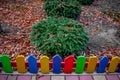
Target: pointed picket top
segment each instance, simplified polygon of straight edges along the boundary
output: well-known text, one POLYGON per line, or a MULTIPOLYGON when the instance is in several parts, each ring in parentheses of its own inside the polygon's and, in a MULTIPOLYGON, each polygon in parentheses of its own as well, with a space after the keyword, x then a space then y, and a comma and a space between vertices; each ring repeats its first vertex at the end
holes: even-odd
POLYGON ((73 69, 74 56, 69 56, 65 58, 64 63, 65 61, 64 66, 64 70, 63 68, 64 73, 72 73, 73 69))
POLYGON ((97 73, 104 73, 108 64, 109 60, 107 56, 103 56, 100 60, 99 65, 97 71, 97 73))
POLYGON ((29 55, 28 58, 28 64, 30 73, 37 73, 38 71, 37 61, 35 56, 31 55, 29 55))
POLYGON ((120 62, 120 58, 116 56, 115 58, 114 56, 110 62, 110 64, 108 68, 108 72, 112 72, 111 73, 116 71, 117 69, 118 63, 120 62))
POLYGON ((45 74, 49 73, 50 69, 49 71, 49 57, 45 56, 43 56, 40 58, 40 62, 41 66, 40 64, 41 67, 40 68, 41 72, 45 74))
POLYGON ((86 59, 85 56, 78 56, 76 62, 76 67, 75 72, 78 73, 82 73, 84 71, 86 59))
POLYGON ((99 59, 95 56, 90 56, 87 68, 86 72, 90 73, 94 72, 96 68, 96 64, 98 60, 99 59))
POLYGON ((26 71, 25 61, 25 57, 22 55, 18 55, 16 58, 17 71, 20 73, 25 73, 26 71))
POLYGON ((62 58, 57 54, 53 57, 52 62, 53 60, 53 73, 61 73, 61 66, 62 58))
POLYGON ((6 54, 4 54, 1 56, 2 66, 3 70, 7 73, 12 73, 13 71, 12 66, 10 61, 10 57, 6 54))

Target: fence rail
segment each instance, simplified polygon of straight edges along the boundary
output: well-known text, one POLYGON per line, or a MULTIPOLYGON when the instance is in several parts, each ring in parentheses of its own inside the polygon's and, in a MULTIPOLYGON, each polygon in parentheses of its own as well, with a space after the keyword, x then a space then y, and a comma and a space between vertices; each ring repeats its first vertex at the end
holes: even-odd
POLYGON ((16 68, 18 73, 24 73, 28 72, 32 73, 36 73, 40 72, 44 74, 49 74, 47 73, 52 72, 58 74, 63 72, 64 73, 71 74, 69 73, 75 72, 77 74, 82 74, 83 72, 92 73, 96 71, 98 73, 102 73, 107 72, 111 73, 118 72, 119 74, 120 70, 120 57, 117 56, 112 58, 109 62, 109 60, 107 56, 103 56, 99 61, 98 58, 95 56, 91 56, 88 61, 86 61, 86 57, 84 56, 78 56, 76 60, 75 60, 74 56, 71 56, 73 55, 66 57, 63 61, 62 59, 59 55, 55 55, 52 59, 53 60, 49 60, 49 57, 45 56, 41 56, 39 60, 37 60, 35 56, 31 55, 29 55, 27 60, 24 59, 26 58, 22 55, 19 55, 17 56, 15 61, 10 61, 10 57, 8 55, 4 54, 0 56, 0 67, 2 67, 2 70, 7 73, 13 73, 14 69, 12 68, 16 68))

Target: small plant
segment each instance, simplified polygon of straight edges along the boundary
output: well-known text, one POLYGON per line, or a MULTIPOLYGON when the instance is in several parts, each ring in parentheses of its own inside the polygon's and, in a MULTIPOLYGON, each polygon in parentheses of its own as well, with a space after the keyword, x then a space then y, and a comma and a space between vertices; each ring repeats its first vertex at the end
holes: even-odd
POLYGON ((93 0, 77 0, 80 4, 87 5, 89 5, 93 3, 95 1, 93 0))
POLYGON ((63 16, 64 17, 76 19, 81 12, 82 11, 80 5, 78 4, 80 3, 75 0, 47 0, 45 3, 44 8, 46 12, 47 15, 50 16, 55 16, 59 17, 63 16))
POLYGON ((60 54, 63 58, 64 57, 71 54, 80 52, 84 49, 85 49, 86 46, 89 40, 88 36, 84 29, 82 25, 79 25, 76 21, 66 18, 47 18, 49 19, 43 20, 33 26, 31 33, 30 39, 31 43, 35 45, 37 48, 37 49, 41 51, 41 53, 44 53, 48 55, 55 55, 56 53, 60 54))

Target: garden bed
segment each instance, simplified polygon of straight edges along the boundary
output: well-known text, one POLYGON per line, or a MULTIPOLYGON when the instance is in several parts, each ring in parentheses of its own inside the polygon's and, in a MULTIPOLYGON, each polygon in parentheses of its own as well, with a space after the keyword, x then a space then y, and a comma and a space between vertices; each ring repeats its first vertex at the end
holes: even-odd
MULTIPOLYGON (((19 54, 25 55, 26 59, 28 55, 31 54, 35 55, 39 60, 41 53, 38 51, 37 51, 35 47, 31 45, 29 40, 31 28, 33 24, 34 24, 40 20, 46 19, 46 17, 47 17, 43 8, 44 1, 40 0, 41 1, 35 0, 31 0, 28 2, 29 1, 9 2, 9 1, 2 3, 0 3, 1 4, 0 9, 0 16, 2 23, 2 27, 5 32, 6 33, 0 33, 0 54, 4 54, 5 53, 9 55, 10 55, 11 60, 14 61, 16 56, 19 54)), ((82 12, 80 16, 80 17, 77 18, 77 21, 81 24, 85 26, 86 30, 89 34, 90 38, 90 42, 87 49, 85 50, 80 54, 75 54, 75 56, 82 55, 88 57, 92 55, 96 55, 99 59, 104 55, 107 55, 109 59, 110 59, 115 56, 120 56, 120 46, 119 41, 120 43, 120 37, 115 35, 119 33, 119 31, 118 29, 120 24, 119 20, 115 21, 104 13, 102 13, 103 9, 105 10, 114 9, 118 11, 120 11, 119 8, 116 7, 115 4, 118 4, 118 1, 114 1, 114 4, 112 4, 112 0, 106 1, 108 0, 102 0, 104 1, 99 0, 95 0, 95 1, 92 5, 86 6, 82 6, 82 12), (110 4, 106 3, 109 2, 110 4)))

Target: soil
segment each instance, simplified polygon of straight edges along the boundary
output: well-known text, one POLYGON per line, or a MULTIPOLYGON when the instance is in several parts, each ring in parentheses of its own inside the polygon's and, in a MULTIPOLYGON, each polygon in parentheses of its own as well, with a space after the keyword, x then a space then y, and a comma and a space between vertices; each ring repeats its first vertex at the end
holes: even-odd
MULTIPOLYGON (((38 58, 39 58, 40 52, 35 49, 35 47, 30 44, 29 37, 32 26, 34 24, 40 20, 45 19, 46 17, 44 9, 43 11, 43 7, 44 1, 42 0, 26 0, 22 1, 18 0, 18 2, 8 2, 0 3, 1 4, 0 9, 0 21, 2 21, 2 27, 5 32, 4 34, 0 34, 0 54, 6 53, 11 56, 11 59, 14 60, 15 56, 19 54, 23 54, 23 55, 27 56, 32 53, 33 54, 38 58)), ((88 6, 86 5, 82 5, 82 12, 77 20, 80 24, 84 25, 87 32, 88 32, 90 39, 87 49, 78 55, 84 55, 90 57, 88 56, 95 55, 99 57, 99 58, 103 56, 103 55, 107 55, 110 58, 117 55, 118 56, 120 56, 120 22, 113 21, 113 19, 101 12, 104 10, 111 10, 120 12, 120 0, 94 0, 96 1, 92 4, 88 6)))
POLYGON ((88 51, 90 52, 87 54, 92 55, 90 54, 94 55, 98 55, 101 56, 98 53, 102 54, 104 51, 104 55, 108 54, 107 53, 111 56, 113 56, 113 53, 109 53, 111 54, 108 53, 110 47, 110 50, 115 51, 113 50, 118 49, 118 51, 114 56, 117 54, 118 56, 120 53, 120 34, 119 36, 120 30, 120 24, 116 22, 113 21, 113 19, 102 13, 102 10, 111 10, 120 12, 120 1, 116 0, 117 1, 113 0, 96 0, 92 5, 88 6, 82 6, 82 10, 83 10, 78 20, 78 22, 82 23, 85 27, 85 28, 89 35, 90 39, 87 50, 88 51))

